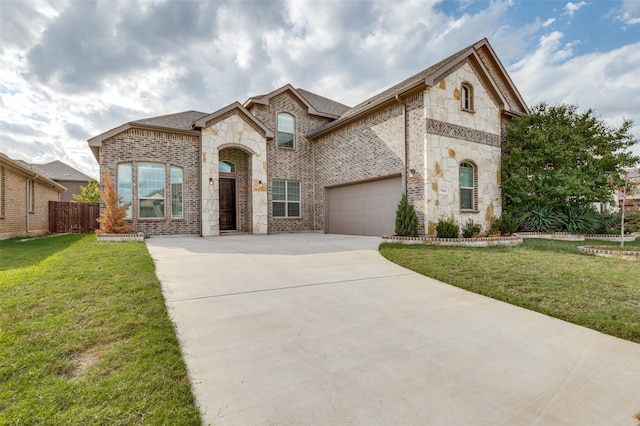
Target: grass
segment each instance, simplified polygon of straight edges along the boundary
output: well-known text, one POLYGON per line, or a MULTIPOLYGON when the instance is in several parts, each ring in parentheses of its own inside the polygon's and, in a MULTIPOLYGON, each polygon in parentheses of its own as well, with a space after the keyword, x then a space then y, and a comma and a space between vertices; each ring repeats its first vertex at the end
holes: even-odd
POLYGON ((159 282, 155 275, 153 262, 143 243, 97 243, 95 235, 76 235, 24 240, 0 241, 0 382, 0 424, 103 424, 116 425, 149 424, 198 425, 200 420, 172 324, 167 314, 159 282))
MULTIPOLYGON (((599 241, 571 242, 536 239, 525 239, 523 245, 516 247, 471 248, 392 244, 382 244, 379 251, 389 260, 422 274, 467 290, 539 312, 631 341, 640 343, 640 262, 599 257, 578 253, 576 246, 581 245, 616 245, 599 241)), ((640 238, 624 246, 640 248, 640 238)))

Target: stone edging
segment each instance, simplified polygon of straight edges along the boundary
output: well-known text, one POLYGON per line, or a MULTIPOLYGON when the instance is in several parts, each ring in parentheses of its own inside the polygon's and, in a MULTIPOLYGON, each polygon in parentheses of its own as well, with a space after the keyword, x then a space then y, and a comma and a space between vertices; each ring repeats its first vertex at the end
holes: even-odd
POLYGON ((395 236, 384 236, 382 239, 384 243, 419 244, 431 246, 449 246, 472 247, 507 246, 516 246, 522 244, 523 238, 517 235, 506 237, 493 237, 471 238, 441 238, 425 236, 419 237, 411 237, 395 236))
POLYGON ((597 256, 615 258, 627 260, 640 260, 640 251, 611 250, 603 247, 585 246, 579 246, 578 249, 582 253, 595 255, 597 256))
POLYGON ((97 234, 97 241, 106 242, 115 242, 136 241, 140 241, 140 242, 144 241, 145 235, 141 232, 137 233, 127 234, 97 234))
MULTIPOLYGON (((565 232, 546 233, 526 232, 518 232, 517 235, 527 238, 534 238, 567 241, 583 241, 586 239, 594 239, 606 241, 620 241, 620 235, 600 234, 573 234, 565 232)), ((630 242, 635 240, 639 233, 634 233, 632 234, 625 234, 624 239, 625 242, 630 242)))
POLYGON ((552 240, 571 241, 585 241, 585 235, 581 234, 572 234, 565 232, 544 233, 528 232, 519 232, 516 234, 524 238, 548 239, 552 240))

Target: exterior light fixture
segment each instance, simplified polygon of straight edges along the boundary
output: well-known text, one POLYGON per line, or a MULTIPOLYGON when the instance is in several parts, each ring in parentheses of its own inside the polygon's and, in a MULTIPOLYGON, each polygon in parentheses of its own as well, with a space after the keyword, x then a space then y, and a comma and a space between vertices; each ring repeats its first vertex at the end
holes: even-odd
POLYGON ((212 186, 214 185, 214 181, 212 177, 210 177, 209 180, 209 185, 212 186))
POLYGON ((417 174, 415 169, 413 168, 409 170, 409 176, 410 178, 414 178, 416 175, 417 174))

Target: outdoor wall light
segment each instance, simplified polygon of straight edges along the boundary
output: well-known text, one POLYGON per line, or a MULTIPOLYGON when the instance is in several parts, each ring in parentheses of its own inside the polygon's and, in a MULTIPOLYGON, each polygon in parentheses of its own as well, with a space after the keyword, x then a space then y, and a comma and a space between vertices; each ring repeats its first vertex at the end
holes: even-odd
POLYGON ((258 184, 260 188, 261 186, 262 188, 263 183, 262 180, 259 180, 258 184))
POLYGON ((212 177, 210 177, 209 180, 209 185, 212 186, 214 185, 214 181, 212 177))
POLYGON ((410 178, 414 178, 416 175, 417 174, 415 169, 413 168, 409 170, 409 176, 410 178))

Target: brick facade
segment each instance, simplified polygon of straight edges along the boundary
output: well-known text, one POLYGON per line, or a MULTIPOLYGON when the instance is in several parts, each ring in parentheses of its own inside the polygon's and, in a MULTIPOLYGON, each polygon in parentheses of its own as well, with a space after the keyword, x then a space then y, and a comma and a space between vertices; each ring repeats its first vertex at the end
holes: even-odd
POLYGON ((268 105, 258 105, 251 108, 250 112, 276 135, 277 133, 277 113, 290 113, 295 119, 295 135, 294 149, 277 147, 277 137, 267 142, 268 186, 268 227, 269 233, 308 231, 319 229, 314 223, 314 213, 316 209, 316 202, 314 198, 314 175, 313 170, 314 144, 305 136, 312 130, 328 121, 329 119, 308 114, 307 106, 288 90, 269 99, 268 105), (273 179, 292 180, 300 181, 301 187, 301 218, 287 218, 273 217, 272 196, 272 183, 273 179))
POLYGON ((325 136, 318 138, 315 142, 315 162, 316 184, 315 193, 317 230, 325 230, 325 190, 329 187, 377 179, 384 177, 403 173, 405 160, 403 133, 403 106, 398 103, 394 103, 361 119, 353 122, 325 136))
POLYGON ((59 201, 59 196, 61 189, 30 174, 26 174, 18 168, 3 164, 0 168, 0 239, 23 236, 43 234, 49 232, 48 207, 49 201, 59 201), (27 180, 32 180, 33 188, 33 204, 30 212, 27 207, 27 180))
POLYGON ((200 235, 201 231, 200 213, 201 209, 200 162, 200 140, 198 135, 156 130, 132 128, 103 141, 99 159, 101 180, 105 170, 109 175, 113 183, 117 188, 118 176, 118 165, 122 163, 131 163, 133 176, 132 217, 129 221, 135 232, 142 232, 146 235, 200 235), (142 162, 162 163, 165 167, 165 218, 139 218, 139 210, 137 180, 138 166, 142 162), (183 219, 171 219, 170 204, 170 166, 183 168, 183 219))

